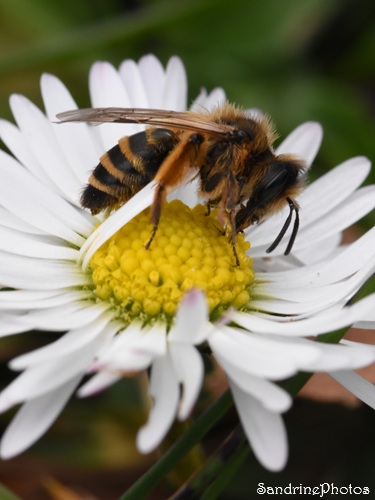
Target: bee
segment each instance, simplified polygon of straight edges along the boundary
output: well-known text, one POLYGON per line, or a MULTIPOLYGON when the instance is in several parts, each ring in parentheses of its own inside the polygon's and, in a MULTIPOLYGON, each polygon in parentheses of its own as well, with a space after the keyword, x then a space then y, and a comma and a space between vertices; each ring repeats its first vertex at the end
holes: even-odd
POLYGON ((108 122, 144 124, 149 126, 143 131, 120 139, 117 144, 103 155, 90 177, 81 197, 81 204, 95 214, 103 210, 117 208, 126 202, 152 180, 157 181, 151 208, 152 233, 145 248, 149 248, 157 230, 161 215, 163 203, 170 188, 178 186, 191 171, 198 180, 198 195, 205 200, 208 214, 213 207, 218 209, 219 219, 223 222, 238 265, 239 261, 236 251, 236 235, 251 225, 258 223, 282 209, 285 205, 289 205, 289 214, 278 235, 266 251, 270 253, 278 246, 290 226, 294 211, 295 220, 285 254, 290 254, 299 228, 299 208, 295 198, 303 188, 306 175, 304 162, 293 154, 275 155, 272 145, 276 138, 273 126, 266 116, 255 116, 226 102, 209 112, 181 112, 153 109, 131 108, 91 108, 64 112, 57 115, 60 122, 108 122))

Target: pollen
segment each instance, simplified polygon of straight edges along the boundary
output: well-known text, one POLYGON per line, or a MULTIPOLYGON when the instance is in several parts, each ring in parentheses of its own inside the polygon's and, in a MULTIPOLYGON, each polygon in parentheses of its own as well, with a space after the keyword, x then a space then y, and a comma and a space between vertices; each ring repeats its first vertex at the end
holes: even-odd
POLYGON ((191 209, 178 200, 164 204, 161 218, 154 238, 149 248, 145 247, 152 233, 149 209, 145 210, 122 228, 99 249, 93 256, 90 262, 95 297, 99 300, 111 302, 121 318, 127 322, 138 319, 144 322, 150 322, 156 319, 171 321, 182 297, 189 289, 198 288, 205 293, 211 317, 216 317, 229 308, 246 309, 251 299, 251 290, 254 278, 251 260, 246 253, 250 246, 241 233, 236 237, 236 251, 239 262, 237 266, 233 249, 224 231, 219 225, 214 212, 208 215, 205 207, 199 205, 191 209))

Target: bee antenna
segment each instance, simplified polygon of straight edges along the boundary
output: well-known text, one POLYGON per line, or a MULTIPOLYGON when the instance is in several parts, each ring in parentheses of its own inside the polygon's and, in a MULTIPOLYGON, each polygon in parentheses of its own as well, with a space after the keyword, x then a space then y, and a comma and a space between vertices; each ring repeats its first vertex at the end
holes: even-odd
POLYGON ((292 233, 286 249, 283 255, 288 255, 291 251, 295 241, 298 232, 299 226, 299 215, 298 206, 289 198, 287 198, 290 210, 289 214, 280 232, 274 241, 266 251, 266 253, 271 253, 278 246, 285 234, 291 223, 293 212, 294 210, 295 214, 295 220, 292 233))
POLYGON ((291 251, 295 241, 299 228, 299 222, 300 222, 298 206, 294 204, 292 200, 288 199, 288 202, 291 210, 290 214, 294 209, 295 215, 295 219, 291 236, 288 243, 287 247, 284 253, 284 255, 288 255, 291 251))

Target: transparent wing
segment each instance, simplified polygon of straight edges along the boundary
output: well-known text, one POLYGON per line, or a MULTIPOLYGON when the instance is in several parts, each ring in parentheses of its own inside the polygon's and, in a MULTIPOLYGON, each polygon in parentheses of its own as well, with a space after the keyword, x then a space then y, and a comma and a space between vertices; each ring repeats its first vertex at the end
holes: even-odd
POLYGON ((179 112, 155 109, 133 108, 119 108, 111 107, 109 108, 90 108, 66 111, 58 114, 59 123, 72 122, 81 122, 102 123, 106 122, 119 123, 134 123, 183 129, 201 131, 225 137, 233 129, 231 125, 216 123, 210 120, 210 114, 191 112, 179 112))

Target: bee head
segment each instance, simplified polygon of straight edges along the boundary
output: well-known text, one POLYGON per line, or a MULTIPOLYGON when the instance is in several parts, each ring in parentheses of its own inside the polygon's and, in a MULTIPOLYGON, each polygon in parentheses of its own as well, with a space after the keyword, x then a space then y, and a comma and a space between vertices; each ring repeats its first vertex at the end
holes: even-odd
POLYGON ((299 194, 303 187, 305 182, 305 168, 304 164, 300 159, 293 155, 280 155, 275 156, 262 166, 262 171, 258 175, 248 202, 237 213, 235 218, 236 230, 237 232, 241 231, 250 225, 262 220, 281 210, 288 202, 290 210, 289 215, 282 229, 272 245, 267 249, 267 253, 273 251, 280 242, 288 228, 291 222, 292 212, 296 212, 296 220, 291 238, 285 253, 289 253, 294 242, 298 229, 299 222, 298 213, 298 205, 293 199, 299 194))

